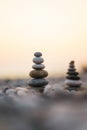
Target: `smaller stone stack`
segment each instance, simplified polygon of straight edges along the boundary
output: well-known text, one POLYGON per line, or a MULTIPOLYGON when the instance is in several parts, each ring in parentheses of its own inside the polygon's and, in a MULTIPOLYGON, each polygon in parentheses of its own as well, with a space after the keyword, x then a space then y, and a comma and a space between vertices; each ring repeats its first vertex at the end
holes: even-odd
POLYGON ((33 78, 29 83, 29 85, 35 88, 41 92, 43 92, 45 85, 49 84, 48 83, 48 81, 44 78, 48 76, 48 72, 46 70, 42 70, 45 68, 45 65, 41 63, 45 62, 43 61, 45 60, 41 57, 42 55, 42 53, 41 52, 37 52, 35 53, 34 54, 35 58, 33 60, 34 64, 35 63, 32 67, 34 70, 31 71, 29 75, 33 78))
POLYGON ((68 89, 70 91, 74 90, 78 91, 81 85, 82 85, 82 81, 81 81, 79 76, 77 75, 79 75, 78 71, 77 73, 74 65, 74 61, 71 61, 69 66, 68 73, 67 71, 68 76, 66 78, 66 82, 65 80, 66 85, 67 85, 69 86, 65 89, 68 89))

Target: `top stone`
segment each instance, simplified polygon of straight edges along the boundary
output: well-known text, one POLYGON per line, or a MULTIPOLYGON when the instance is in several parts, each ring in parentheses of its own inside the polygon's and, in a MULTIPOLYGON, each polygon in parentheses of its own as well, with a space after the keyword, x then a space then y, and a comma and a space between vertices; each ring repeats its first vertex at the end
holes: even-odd
POLYGON ((35 51, 34 56, 39 57, 43 56, 42 55, 42 53, 40 52, 36 52, 35 51))
POLYGON ((76 62, 72 61, 70 63, 70 68, 74 68, 75 67, 74 64, 76 62))

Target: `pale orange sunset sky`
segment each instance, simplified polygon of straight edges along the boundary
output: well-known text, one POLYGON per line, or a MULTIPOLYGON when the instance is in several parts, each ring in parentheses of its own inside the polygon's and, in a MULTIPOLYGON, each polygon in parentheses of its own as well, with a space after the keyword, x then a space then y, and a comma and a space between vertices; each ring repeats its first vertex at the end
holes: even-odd
POLYGON ((68 63, 73 59, 76 61, 76 65, 78 70, 79 70, 80 65, 84 63, 87 63, 87 53, 86 55, 87 49, 87 0, 0 0, 0 77, 4 77, 21 76, 28 77, 28 72, 31 70, 33 54, 36 51, 41 51, 45 60, 46 70, 48 70, 50 77, 53 73, 54 74, 66 73, 66 71, 68 67, 68 63))

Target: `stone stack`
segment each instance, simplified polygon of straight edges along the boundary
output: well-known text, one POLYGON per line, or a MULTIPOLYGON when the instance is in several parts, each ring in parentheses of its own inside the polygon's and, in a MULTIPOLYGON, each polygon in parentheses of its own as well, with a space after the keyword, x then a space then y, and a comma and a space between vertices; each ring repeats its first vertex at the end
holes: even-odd
POLYGON ((46 70, 42 70, 45 68, 45 65, 41 63, 45 62, 43 61, 45 60, 41 57, 42 55, 42 53, 41 52, 37 52, 35 53, 34 54, 35 58, 33 60, 34 64, 35 63, 32 67, 34 70, 31 71, 29 75, 33 78, 29 83, 29 86, 31 86, 42 92, 43 92, 45 85, 49 84, 48 83, 48 81, 44 78, 48 76, 48 72, 46 70))
POLYGON ((74 61, 71 61, 69 66, 68 73, 67 71, 68 76, 66 78, 66 82, 65 80, 66 85, 68 85, 67 89, 70 91, 75 90, 77 91, 77 89, 78 91, 82 83, 82 81, 81 81, 79 76, 77 75, 79 75, 78 71, 77 73, 74 65, 74 61))

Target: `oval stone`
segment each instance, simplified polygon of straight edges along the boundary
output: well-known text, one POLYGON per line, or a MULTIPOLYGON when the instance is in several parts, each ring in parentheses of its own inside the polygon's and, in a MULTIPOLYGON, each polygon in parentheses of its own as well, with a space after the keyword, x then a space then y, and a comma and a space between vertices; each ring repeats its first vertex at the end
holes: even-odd
POLYGON ((16 91, 21 91, 28 92, 29 90, 27 88, 23 87, 18 87, 17 86, 16 91))
POLYGON ((33 60, 34 63, 39 64, 43 63, 44 61, 44 59, 40 57, 35 57, 33 60))
POLYGON ((35 51, 34 56, 39 57, 43 56, 42 55, 42 53, 40 52, 36 52, 35 51))
POLYGON ((45 68, 45 65, 41 64, 36 64, 32 66, 33 69, 40 70, 45 68))
POLYGON ((8 95, 16 95, 16 90, 14 89, 10 89, 12 88, 8 89, 7 88, 6 93, 8 95))
POLYGON ((27 93, 26 92, 22 90, 18 90, 17 93, 18 96, 27 96, 29 94, 27 93))
POLYGON ((39 87, 44 86, 48 84, 48 81, 45 79, 32 79, 29 83, 30 86, 35 87, 39 87))
POLYGON ((48 76, 48 72, 44 70, 33 70, 30 72, 30 76, 33 78, 43 78, 48 76))
POLYGON ((73 86, 81 86, 82 85, 82 81, 80 80, 68 80, 68 78, 65 82, 66 85, 73 86))

